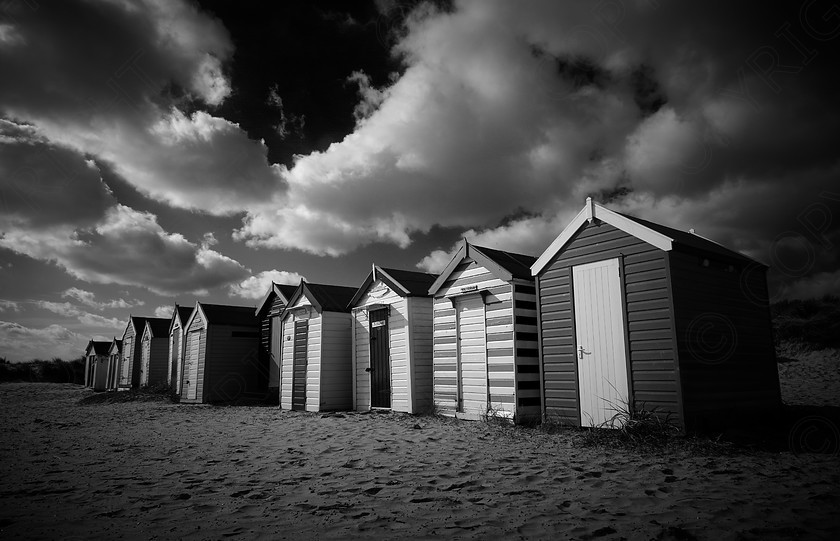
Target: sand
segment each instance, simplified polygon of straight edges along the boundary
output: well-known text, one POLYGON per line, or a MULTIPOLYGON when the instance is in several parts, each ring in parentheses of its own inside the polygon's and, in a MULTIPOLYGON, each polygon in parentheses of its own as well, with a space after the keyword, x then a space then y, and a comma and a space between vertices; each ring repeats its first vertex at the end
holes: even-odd
POLYGON ((436 538, 489 539, 840 539, 840 460, 836 445, 826 454, 739 450, 730 456, 716 452, 643 452, 586 447, 569 431, 551 435, 530 429, 506 429, 482 423, 403 415, 349 413, 330 415, 283 411, 273 407, 212 407, 155 402, 79 405, 78 400, 93 393, 73 384, 0 384, 0 538, 65 539, 118 538, 143 539, 352 539, 436 538))

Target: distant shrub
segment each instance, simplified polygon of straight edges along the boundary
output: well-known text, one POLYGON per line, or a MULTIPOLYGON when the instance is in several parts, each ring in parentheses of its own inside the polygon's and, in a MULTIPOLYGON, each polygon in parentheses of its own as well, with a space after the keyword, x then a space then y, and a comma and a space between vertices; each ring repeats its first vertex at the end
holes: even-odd
POLYGON ((18 363, 11 363, 4 359, 0 366, 0 382, 11 382, 15 381, 34 382, 69 383, 84 384, 85 360, 81 358, 70 361, 65 361, 59 358, 54 358, 50 360, 44 360, 36 359, 28 362, 18 363))
POLYGON ((840 348, 840 298, 832 296, 826 296, 820 299, 796 300, 781 301, 771 306, 771 311, 773 322, 775 344, 777 348, 784 342, 795 342, 800 343, 810 349, 840 348))

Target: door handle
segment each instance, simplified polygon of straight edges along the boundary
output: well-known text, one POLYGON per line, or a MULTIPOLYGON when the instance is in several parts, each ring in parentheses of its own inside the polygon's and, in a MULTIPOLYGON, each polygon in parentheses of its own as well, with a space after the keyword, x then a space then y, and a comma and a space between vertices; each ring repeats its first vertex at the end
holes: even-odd
POLYGON ((369 367, 364 369, 366 370, 365 371, 369 373, 372 372, 373 372, 373 368, 369 367))
POLYGON ((584 348, 581 344, 578 349, 578 353, 579 359, 583 359, 584 354, 591 354, 591 352, 587 351, 586 352, 584 348))

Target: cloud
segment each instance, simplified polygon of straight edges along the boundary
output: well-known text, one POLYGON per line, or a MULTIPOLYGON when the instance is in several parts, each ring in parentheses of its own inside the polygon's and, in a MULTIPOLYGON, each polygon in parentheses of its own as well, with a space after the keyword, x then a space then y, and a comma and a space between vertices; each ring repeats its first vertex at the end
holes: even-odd
POLYGON ((203 104, 212 108, 222 104, 232 91, 226 69, 235 49, 224 26, 186 1, 161 2, 150 0, 135 2, 69 2, 46 0, 33 9, 23 4, 6 25, 3 36, 18 36, 15 47, 0 46, 0 72, 4 73, 4 83, 0 89, 0 115, 30 124, 37 135, 53 143, 109 163, 115 171, 143 193, 171 205, 216 214, 232 214, 285 189, 278 168, 268 163, 265 143, 253 140, 236 124, 197 108, 203 104))
POLYGON ((84 305, 100 310, 111 308, 127 309, 136 306, 142 306, 145 301, 136 300, 129 302, 121 298, 103 302, 95 300, 95 293, 74 287, 71 287, 62 293, 62 297, 75 299, 84 305))
POLYGON ((16 312, 20 312, 20 308, 19 303, 14 301, 4 300, 0 299, 0 312, 12 311, 16 312))
POLYGON ((155 308, 154 313, 154 317, 161 318, 171 318, 173 313, 173 305, 162 305, 155 308))
POLYGON ((247 299, 259 299, 263 297, 268 290, 272 282, 280 284, 295 285, 299 284, 304 277, 295 272, 281 271, 275 269, 268 271, 263 271, 255 275, 253 275, 238 283, 229 286, 229 292, 231 296, 235 296, 247 299))
POLYGON ((6 231, 0 239, 0 246, 37 259, 55 262, 75 278, 93 283, 131 285, 143 287, 160 294, 191 292, 195 294, 205 294, 210 289, 241 280, 248 275, 247 269, 236 261, 210 248, 209 244, 197 244, 176 233, 168 233, 159 225, 154 214, 142 212, 118 204, 105 211, 104 217, 87 228, 79 229, 64 224, 38 230, 17 227, 6 231))
POLYGON ((81 323, 87 326, 92 327, 114 329, 123 329, 124 323, 115 318, 109 318, 96 314, 90 313, 68 302, 59 303, 50 301, 35 301, 34 304, 40 308, 47 310, 56 314, 77 319, 81 323))
POLYGON ((89 339, 71 331, 60 325, 52 325, 42 328, 29 328, 13 322, 0 321, 0 350, 3 356, 9 360, 24 361, 36 358, 47 359, 58 357, 65 359, 73 359, 81 356, 87 344, 89 339))

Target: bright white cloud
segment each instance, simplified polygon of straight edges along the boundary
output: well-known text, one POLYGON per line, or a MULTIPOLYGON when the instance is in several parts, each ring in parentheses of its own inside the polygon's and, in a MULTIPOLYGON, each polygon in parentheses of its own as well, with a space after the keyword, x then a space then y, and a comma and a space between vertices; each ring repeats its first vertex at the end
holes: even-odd
POLYGON ((67 360, 81 357, 89 339, 71 331, 60 325, 52 325, 42 328, 31 328, 12 322, 0 321, 0 354, 7 359, 15 361, 25 361, 33 359, 50 359, 57 357, 67 360))
POLYGON ((50 301, 35 301, 34 304, 38 307, 62 316, 75 318, 82 324, 90 327, 112 329, 123 329, 124 323, 115 318, 109 318, 96 314, 90 313, 68 302, 59 303, 50 301))
POLYGON ((0 312, 19 312, 20 308, 19 303, 15 302, 16 301, 4 300, 0 299, 0 312))
POLYGON ((154 317, 161 318, 171 318, 173 313, 173 305, 162 305, 155 308, 154 313, 154 317))
POLYGON ((229 292, 231 296, 235 296, 247 299, 258 299, 265 295, 269 288, 272 282, 280 284, 295 285, 299 284, 304 277, 295 272, 281 271, 275 269, 268 271, 263 271, 255 275, 251 276, 240 282, 229 286, 229 292))

